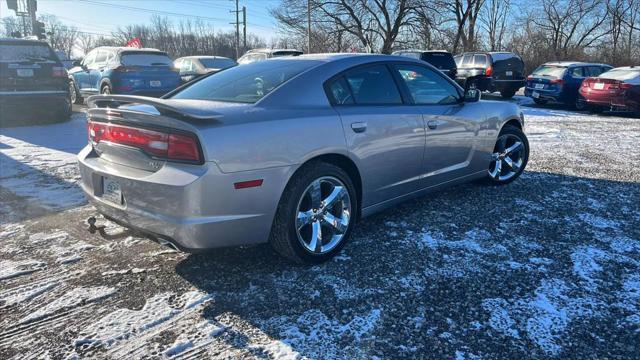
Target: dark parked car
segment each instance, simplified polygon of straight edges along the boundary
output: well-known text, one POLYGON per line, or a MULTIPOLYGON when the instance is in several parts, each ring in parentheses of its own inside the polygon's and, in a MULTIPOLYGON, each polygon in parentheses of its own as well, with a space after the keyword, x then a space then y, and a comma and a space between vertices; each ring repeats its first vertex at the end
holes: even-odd
POLYGON ((583 81, 579 91, 589 109, 595 112, 611 109, 634 112, 640 117, 640 67, 634 66, 629 67, 620 67, 607 71, 596 77, 589 77, 583 81))
POLYGON ((230 67, 236 66, 237 62, 234 60, 229 58, 218 56, 189 56, 176 59, 174 62, 174 67, 179 69, 181 79, 183 83, 190 81, 203 75, 220 71, 230 67))
POLYGON ((45 41, 0 38, 0 125, 14 125, 27 124, 28 119, 49 122, 67 120, 71 113, 71 102, 69 89, 68 74, 58 57, 45 41))
POLYGON ((451 78, 455 80, 457 73, 457 66, 452 54, 443 50, 401 50, 393 52, 393 54, 422 60, 429 63, 451 78))
POLYGON ((286 56, 298 56, 303 54, 303 52, 298 50, 292 49, 253 49, 246 52, 243 56, 238 59, 238 64, 246 64, 259 61, 262 61, 270 58, 286 56))
POLYGON ((602 73, 611 69, 612 67, 606 64, 575 62, 550 62, 542 65, 535 69, 532 74, 528 76, 525 89, 525 96, 531 97, 538 104, 545 104, 549 102, 561 103, 573 107, 580 110, 585 108, 585 102, 579 95, 578 91, 585 77, 598 76, 602 73))
POLYGON ((76 62, 69 72, 73 87, 71 88, 73 101, 80 104, 84 97, 95 94, 126 94, 159 97, 180 85, 180 77, 177 69, 173 68, 173 62, 166 53, 155 49, 143 49, 124 47, 100 47, 90 51, 81 62, 76 62))
POLYGON ((524 64, 522 60, 518 55, 508 52, 474 52, 472 53, 464 53, 455 57, 457 65, 457 82, 462 86, 466 88, 474 87, 482 91, 499 92, 503 98, 512 98, 518 90, 525 85, 524 68, 524 64))

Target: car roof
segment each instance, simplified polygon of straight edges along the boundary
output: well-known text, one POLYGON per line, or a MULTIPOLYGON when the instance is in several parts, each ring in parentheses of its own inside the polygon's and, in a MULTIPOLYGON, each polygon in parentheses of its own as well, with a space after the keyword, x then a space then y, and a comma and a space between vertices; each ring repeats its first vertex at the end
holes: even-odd
POLYGON ((640 66, 625 66, 623 67, 617 67, 610 70, 631 70, 640 71, 640 66))
POLYGON ((267 48, 261 48, 257 49, 252 49, 248 50, 245 54, 254 53, 271 53, 284 51, 293 52, 298 52, 302 53, 302 51, 296 49, 292 49, 274 48, 275 49, 267 48))
POLYGON ((393 53, 411 52, 428 53, 449 53, 448 51, 441 49, 403 49, 395 51, 393 53))
POLYGON ((28 39, 10 38, 4 37, 0 37, 0 42, 14 43, 17 44, 33 44, 35 43, 49 46, 49 44, 45 41, 42 40, 28 39))
POLYGON ((223 59, 234 60, 232 59, 227 57, 210 55, 194 55, 190 56, 187 56, 181 57, 175 60, 184 59, 223 59))
POLYGON ((101 46, 93 49, 92 50, 98 49, 111 50, 121 52, 139 52, 137 51, 146 52, 156 52, 164 54, 166 54, 166 52, 155 48, 145 48, 123 47, 105 46, 101 46))
POLYGON ((558 61, 554 62, 547 62, 542 65, 559 66, 563 67, 580 66, 605 66, 610 67, 610 65, 601 63, 577 62, 579 61, 558 61))

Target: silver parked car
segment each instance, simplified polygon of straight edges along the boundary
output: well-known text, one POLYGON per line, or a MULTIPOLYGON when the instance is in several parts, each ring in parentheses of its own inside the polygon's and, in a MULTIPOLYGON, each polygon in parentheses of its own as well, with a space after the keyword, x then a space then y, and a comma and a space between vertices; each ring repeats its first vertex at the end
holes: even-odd
POLYGON ((458 85, 427 63, 405 57, 378 55, 330 54, 271 59, 225 70, 177 90, 160 99, 131 96, 94 96, 89 99, 88 123, 90 142, 79 154, 82 187, 99 212, 121 224, 165 240, 186 251, 269 242, 281 255, 298 262, 321 262, 336 254, 344 246, 357 220, 405 200, 458 183, 481 179, 490 184, 506 184, 517 178, 525 168, 529 152, 522 113, 515 104, 480 100, 477 89, 464 94, 458 85))

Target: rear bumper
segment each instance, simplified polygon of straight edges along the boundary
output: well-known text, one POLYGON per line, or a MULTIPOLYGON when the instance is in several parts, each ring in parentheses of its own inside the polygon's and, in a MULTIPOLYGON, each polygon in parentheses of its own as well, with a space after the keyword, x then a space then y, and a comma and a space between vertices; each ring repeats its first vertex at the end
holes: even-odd
POLYGON ((584 91, 581 87, 580 93, 586 102, 591 105, 604 107, 619 108, 624 109, 628 107, 630 108, 630 104, 628 104, 626 99, 624 95, 618 94, 613 94, 606 92, 602 92, 584 91))
POLYGON ((495 90, 500 91, 505 91, 516 90, 516 91, 525 86, 526 82, 524 79, 501 80, 496 79, 492 79, 492 85, 495 90))
POLYGON ((229 174, 222 173, 214 163, 209 162, 202 165, 174 164, 167 163, 157 172, 149 172, 107 162, 95 156, 91 146, 86 146, 78 156, 79 167, 82 179, 81 186, 90 202, 99 212, 121 224, 168 241, 183 251, 195 252, 213 248, 261 243, 267 241, 279 199, 289 174, 289 167, 284 167, 229 174), (120 186, 124 200, 123 204, 111 203, 102 197, 102 183, 104 177, 117 181, 120 186), (236 190, 233 183, 263 178, 263 186, 236 190))
POLYGON ((23 120, 37 117, 41 118, 46 122, 51 122, 55 117, 55 113, 63 113, 69 110, 71 105, 69 93, 65 91, 19 91, 14 92, 8 91, 0 91, 0 118, 3 122, 3 124, 16 125, 22 124, 23 120))
POLYGON ((535 89, 530 87, 526 87, 524 92, 525 96, 533 98, 534 91, 540 95, 536 98, 548 101, 559 102, 563 102, 563 95, 562 91, 553 90, 535 89))

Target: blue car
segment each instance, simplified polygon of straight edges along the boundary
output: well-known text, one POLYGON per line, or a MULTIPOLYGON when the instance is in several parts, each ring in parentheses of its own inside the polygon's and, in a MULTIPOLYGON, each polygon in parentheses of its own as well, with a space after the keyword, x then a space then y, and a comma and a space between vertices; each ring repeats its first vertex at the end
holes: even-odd
POLYGON ((166 53, 155 49, 144 49, 121 47, 99 47, 89 52, 82 61, 74 62, 74 67, 69 70, 71 84, 70 88, 72 101, 76 103, 82 103, 84 97, 97 94, 123 94, 159 97, 181 85, 179 71, 173 67, 173 62, 166 53))
POLYGON ((579 89, 583 80, 588 77, 596 77, 603 73, 613 68, 609 65, 596 63, 570 62, 550 62, 542 65, 535 69, 532 74, 527 77, 525 88, 525 96, 533 98, 534 102, 541 105, 551 102, 564 104, 578 110, 582 110, 586 108, 586 103, 579 94, 579 89))

